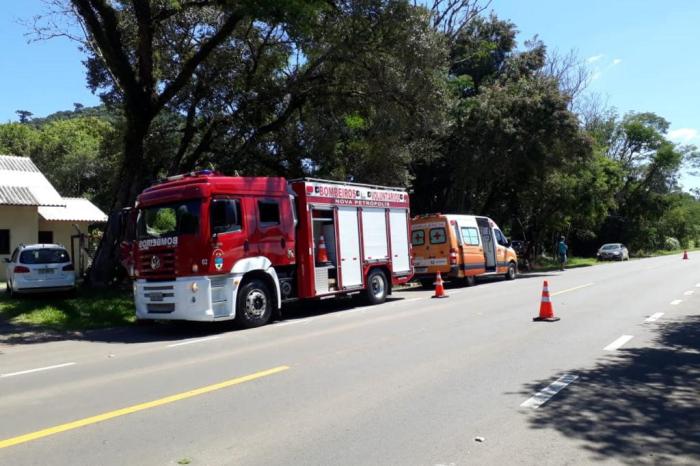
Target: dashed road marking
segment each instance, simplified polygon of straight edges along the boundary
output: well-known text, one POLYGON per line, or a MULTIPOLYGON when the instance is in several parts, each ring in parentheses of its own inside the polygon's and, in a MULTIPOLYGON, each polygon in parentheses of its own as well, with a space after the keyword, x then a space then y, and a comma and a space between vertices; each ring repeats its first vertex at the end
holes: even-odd
POLYGON ((605 347, 604 350, 609 351, 613 351, 618 349, 633 338, 633 336, 631 335, 623 335, 605 347))
POLYGON ((657 320, 662 316, 665 314, 663 312, 659 312, 653 314, 644 321, 645 322, 653 322, 657 320))
POLYGON ((181 342, 173 344, 167 345, 168 348, 176 347, 181 346, 197 343, 209 341, 221 338, 220 336, 210 336, 210 337, 188 340, 181 342))
POLYGON ((577 290, 588 287, 594 285, 594 283, 592 282, 586 284, 567 289, 553 293, 552 292, 550 296, 555 296, 563 294, 569 292, 577 290))
POLYGON ((696 292, 693 290, 687 290, 689 291, 685 291, 684 294, 685 296, 689 296, 694 294, 696 292))
POLYGON ((681 299, 677 299, 670 302, 670 305, 677 305, 681 303, 682 301, 681 299))
POLYGON ((579 377, 577 375, 569 374, 565 374, 554 382, 521 404, 520 407, 536 409, 545 403, 560 391, 573 382, 579 377))
POLYGON ((313 318, 305 318, 303 319, 299 319, 282 322, 275 324, 275 326, 285 326, 303 323, 307 323, 315 319, 313 318))
POLYGON ((50 370, 71 366, 77 364, 74 362, 70 362, 66 363, 43 367, 27 370, 4 374, 0 374, 0 378, 4 378, 32 373, 50 370))

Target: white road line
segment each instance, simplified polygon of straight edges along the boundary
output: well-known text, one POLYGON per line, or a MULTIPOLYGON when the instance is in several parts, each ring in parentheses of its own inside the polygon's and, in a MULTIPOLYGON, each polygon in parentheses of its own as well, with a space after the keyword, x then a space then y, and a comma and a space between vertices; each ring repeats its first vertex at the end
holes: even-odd
POLYGON ((657 320, 662 316, 665 314, 663 312, 659 312, 653 314, 644 321, 645 322, 653 322, 657 320))
POLYGON ((681 303, 682 301, 681 299, 677 299, 670 302, 670 305, 677 305, 681 303))
POLYGON ((527 408, 531 408, 535 409, 542 405, 564 388, 576 380, 579 376, 571 374, 565 374, 554 382, 521 404, 520 407, 527 408))
POLYGON ((700 288, 700 283, 697 283, 695 286, 699 288, 700 288))
POLYGON ((32 373, 49 370, 65 367, 71 366, 77 364, 74 362, 66 363, 55 365, 44 367, 28 370, 4 374, 0 374, 0 378, 10 377, 20 375, 32 373))
POLYGON ((313 318, 305 318, 303 319, 299 319, 288 321, 278 323, 274 326, 285 326, 303 323, 307 323, 315 319, 313 318))
POLYGON ((218 339, 221 337, 219 336, 210 336, 212 337, 208 337, 202 338, 189 340, 173 344, 167 345, 168 348, 186 345, 202 342, 218 339))
POLYGON ((689 290, 684 292, 684 295, 687 296, 693 295, 695 291, 693 290, 689 290))
POLYGON ((608 351, 612 351, 616 350, 632 339, 634 337, 631 335, 623 335, 610 344, 605 347, 604 350, 608 351))

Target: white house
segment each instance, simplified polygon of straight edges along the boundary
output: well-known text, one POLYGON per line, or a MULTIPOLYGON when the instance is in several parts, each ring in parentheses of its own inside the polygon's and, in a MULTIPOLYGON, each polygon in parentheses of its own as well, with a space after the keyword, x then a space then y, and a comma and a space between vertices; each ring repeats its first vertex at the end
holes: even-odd
POLYGON ((63 198, 54 188, 28 157, 0 155, 0 281, 5 281, 5 268, 2 264, 18 244, 51 243, 63 244, 71 255, 78 255, 81 247, 80 235, 87 233, 89 225, 99 222, 107 222, 107 216, 87 199, 73 198, 63 198))

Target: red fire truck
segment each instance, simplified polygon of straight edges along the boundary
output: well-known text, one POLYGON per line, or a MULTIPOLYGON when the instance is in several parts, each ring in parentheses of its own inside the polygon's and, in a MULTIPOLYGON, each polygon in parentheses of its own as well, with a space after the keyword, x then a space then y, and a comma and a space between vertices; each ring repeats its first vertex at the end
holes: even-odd
POLYGON ((289 181, 278 177, 231 177, 204 171, 169 178, 139 194, 136 205, 136 240, 133 247, 135 270, 134 292, 137 319, 212 321, 234 319, 243 327, 254 327, 266 324, 287 301, 364 293, 370 303, 382 303, 394 285, 405 283, 411 278, 409 197, 404 189, 311 179, 289 181))

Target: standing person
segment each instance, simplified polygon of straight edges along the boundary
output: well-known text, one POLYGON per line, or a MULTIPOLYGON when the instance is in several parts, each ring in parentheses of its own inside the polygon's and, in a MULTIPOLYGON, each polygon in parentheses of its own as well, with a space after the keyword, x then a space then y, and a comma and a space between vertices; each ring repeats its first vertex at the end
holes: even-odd
POLYGON ((565 241, 565 237, 561 236, 560 242, 558 244, 558 251, 560 266, 561 270, 565 270, 565 265, 567 261, 568 246, 565 241))

